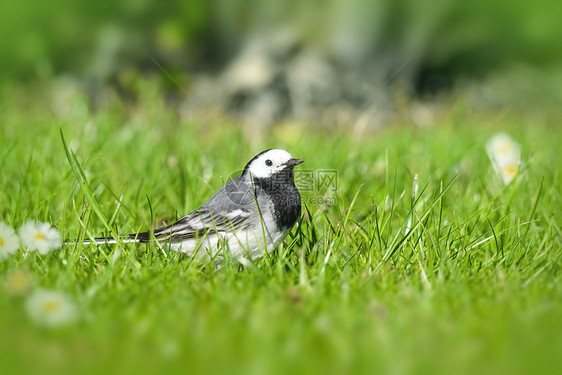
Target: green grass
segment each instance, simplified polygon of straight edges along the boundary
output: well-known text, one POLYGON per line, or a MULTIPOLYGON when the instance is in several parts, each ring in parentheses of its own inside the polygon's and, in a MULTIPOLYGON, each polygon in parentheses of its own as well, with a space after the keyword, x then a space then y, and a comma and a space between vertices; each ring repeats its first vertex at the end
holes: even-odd
POLYGON ((88 112, 79 97, 70 101, 67 115, 51 111, 49 96, 15 90, 4 96, 0 113, 0 219, 16 229, 30 218, 52 223, 68 239, 141 231, 178 218, 201 204, 257 152, 268 147, 282 147, 307 162, 297 168, 338 171, 337 191, 322 189, 303 193, 306 204, 303 220, 278 250, 246 267, 234 262, 196 263, 182 255, 161 250, 156 245, 82 246, 69 245, 43 256, 22 251, 0 264, 1 279, 17 269, 31 274, 35 287, 57 289, 71 296, 79 308, 80 321, 70 327, 55 329, 38 328, 24 313, 25 296, 14 297, 0 288, 0 357, 3 368, 46 373, 150 371, 166 370, 256 373, 274 372, 377 373, 543 373, 560 369, 562 344, 561 223, 559 131, 545 120, 517 116, 473 113, 462 101, 452 107, 447 117, 430 129, 415 129, 404 124, 354 141, 345 129, 335 137, 302 127, 284 126, 273 130, 262 145, 251 146, 242 139, 240 131, 219 119, 222 129, 212 121, 188 122, 179 119, 156 97, 141 98, 139 106, 127 107, 116 103, 97 112, 88 112), (483 145, 498 130, 507 131, 522 144, 523 169, 513 184, 502 188, 492 169, 483 145), (77 160, 70 165, 60 132, 77 160), (314 204, 313 197, 330 197, 333 204, 314 204), (420 188, 413 198, 412 186, 416 173, 420 188), (82 168, 85 179, 75 176, 82 168))

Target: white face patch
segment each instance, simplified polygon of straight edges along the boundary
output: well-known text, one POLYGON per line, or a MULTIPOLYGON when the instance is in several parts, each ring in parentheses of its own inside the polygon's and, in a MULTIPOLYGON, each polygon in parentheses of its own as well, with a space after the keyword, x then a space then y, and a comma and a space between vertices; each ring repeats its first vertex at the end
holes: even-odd
POLYGON ((249 165, 249 172, 256 177, 261 178, 265 178, 269 177, 285 168, 284 164, 292 158, 291 154, 284 150, 280 149, 273 149, 268 151, 261 155, 256 159, 249 165))

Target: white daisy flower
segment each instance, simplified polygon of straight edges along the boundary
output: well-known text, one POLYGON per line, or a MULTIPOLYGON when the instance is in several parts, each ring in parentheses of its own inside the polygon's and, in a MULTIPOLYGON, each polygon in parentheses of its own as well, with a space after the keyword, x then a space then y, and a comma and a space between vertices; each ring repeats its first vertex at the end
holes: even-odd
POLYGON ((0 222, 0 260, 6 259, 11 255, 15 253, 19 247, 19 241, 17 236, 14 230, 9 226, 3 222, 0 222))
POLYGON ((521 150, 520 145, 516 142, 508 135, 504 133, 498 133, 489 140, 486 146, 487 151, 495 171, 498 176, 505 186, 508 184, 517 176, 521 160, 521 150))
POLYGON ((27 294, 32 289, 33 285, 33 279, 30 274, 22 270, 17 270, 8 274, 5 279, 4 282, 5 289, 7 293, 13 296, 21 296, 27 294))
POLYGON ((61 292, 53 290, 48 290, 38 289, 26 300, 26 311, 31 320, 40 325, 50 327, 55 327, 67 325, 73 323, 77 317, 77 310, 75 305, 67 295, 61 292))
POLYGON ((62 247, 62 238, 59 232, 48 223, 42 223, 33 221, 29 221, 20 228, 19 233, 20 239, 22 243, 27 249, 29 251, 37 251, 41 254, 46 254, 50 251, 62 247))

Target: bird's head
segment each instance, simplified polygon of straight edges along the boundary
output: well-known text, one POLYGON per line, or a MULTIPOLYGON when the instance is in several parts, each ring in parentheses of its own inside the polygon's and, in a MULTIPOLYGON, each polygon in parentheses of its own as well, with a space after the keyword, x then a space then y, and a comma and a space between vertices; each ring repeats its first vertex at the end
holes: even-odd
POLYGON ((250 174, 255 177, 260 179, 272 177, 281 172, 292 171, 293 167, 303 162, 305 160, 293 158, 289 152, 281 149, 270 149, 263 151, 257 155, 251 160, 248 163, 245 167, 242 176, 250 174))

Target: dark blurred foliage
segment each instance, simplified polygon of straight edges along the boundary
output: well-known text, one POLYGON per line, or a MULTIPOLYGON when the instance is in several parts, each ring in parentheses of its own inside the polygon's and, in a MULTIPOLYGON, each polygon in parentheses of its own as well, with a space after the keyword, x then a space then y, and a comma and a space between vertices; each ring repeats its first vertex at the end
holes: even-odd
POLYGON ((180 66, 179 61, 196 61, 201 58, 199 44, 205 33, 209 31, 207 22, 210 12, 208 3, 204 1, 171 1, 167 3, 140 1, 111 1, 107 0, 79 2, 64 0, 44 1, 10 1, 1 3, 0 44, 4 55, 10 57, 2 60, 3 78, 13 77, 26 79, 68 72, 105 76, 115 69, 123 68, 133 64, 141 67, 146 64, 146 55, 148 51, 155 53, 167 63, 180 66))
POLYGON ((116 71, 132 65, 141 69, 157 69, 148 57, 148 52, 170 70, 218 69, 232 56, 245 38, 265 28, 287 25, 295 29, 304 44, 319 47, 332 57, 358 59, 371 55, 392 54, 404 59, 414 53, 419 62, 417 70, 430 86, 441 82, 432 77, 436 74, 482 73, 515 60, 536 64, 547 64, 562 59, 562 3, 549 0, 528 1, 450 1, 442 0, 420 1, 363 0, 341 1, 253 1, 199 0, 158 2, 145 0, 111 1, 107 0, 87 1, 54 0, 50 1, 3 1, 0 6, 0 48, 2 52, 1 79, 29 79, 67 72, 75 72, 107 78, 116 71))

